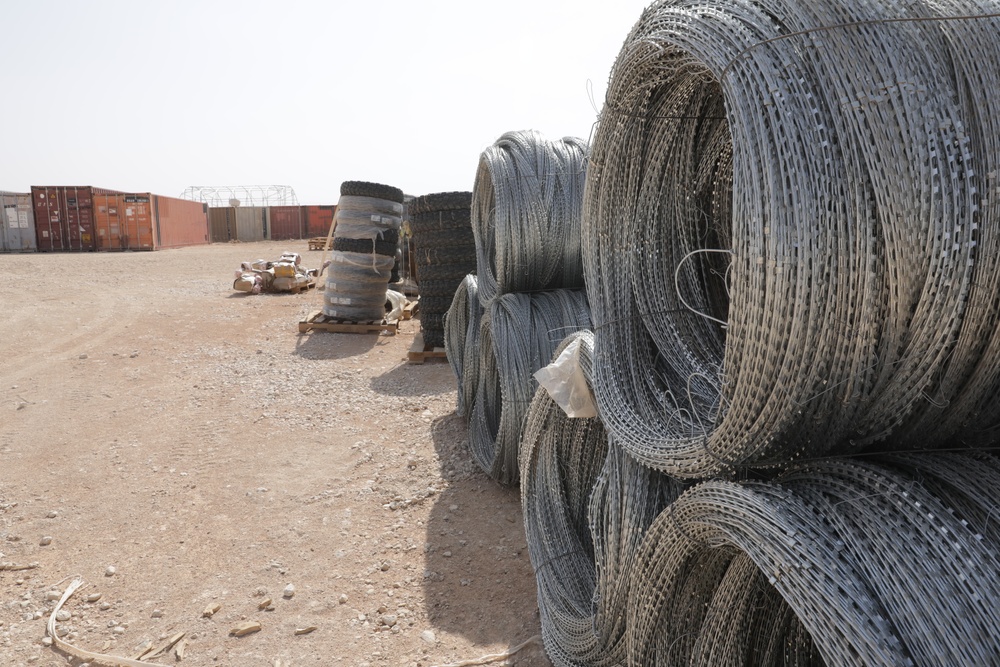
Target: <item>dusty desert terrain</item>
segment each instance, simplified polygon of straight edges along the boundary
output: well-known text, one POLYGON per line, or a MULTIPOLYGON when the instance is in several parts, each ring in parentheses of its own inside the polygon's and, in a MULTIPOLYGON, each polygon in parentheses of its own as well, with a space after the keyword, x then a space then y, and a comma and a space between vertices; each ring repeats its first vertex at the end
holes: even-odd
MULTIPOLYGON (((503 651, 539 633, 534 578, 524 539, 518 491, 493 484, 470 460, 465 424, 454 414, 455 380, 447 363, 407 364, 405 356, 420 323, 403 321, 399 335, 299 334, 296 323, 321 305, 321 293, 247 295, 231 291, 232 273, 241 261, 300 251, 307 266, 318 266, 320 254, 301 241, 214 245, 149 253, 1 255, 0 320, 0 563, 38 567, 0 573, 0 665, 80 665, 84 662, 46 645, 46 622, 57 596, 78 574, 87 584, 66 603, 58 632, 81 648, 134 658, 148 641, 157 646, 184 632, 183 660, 173 651, 151 661, 162 665, 371 665, 431 667, 503 651), (229 634, 241 622, 259 622, 262 630, 239 638, 229 634), (219 611, 207 619, 202 612, 217 603, 219 611), (257 609, 269 597, 271 610, 257 609)), ((508 664, 548 666, 537 644, 517 654, 508 664)))

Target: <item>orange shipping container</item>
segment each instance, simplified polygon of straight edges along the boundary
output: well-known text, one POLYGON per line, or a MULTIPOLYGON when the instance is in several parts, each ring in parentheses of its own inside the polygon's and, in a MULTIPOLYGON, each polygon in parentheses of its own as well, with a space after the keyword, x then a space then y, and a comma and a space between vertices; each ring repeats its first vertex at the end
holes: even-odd
POLYGON ((158 248, 172 248, 209 243, 209 230, 208 205, 204 203, 162 196, 155 196, 154 204, 157 223, 157 235, 156 244, 158 248))
POLYGON ((206 207, 200 203, 143 193, 137 194, 115 194, 97 195, 94 199, 95 224, 98 250, 150 250, 208 243, 208 219, 206 207))
POLYGON ((94 196, 94 212, 97 241, 97 250, 154 250, 154 231, 155 227, 152 202, 153 196, 148 194, 102 194, 94 196))

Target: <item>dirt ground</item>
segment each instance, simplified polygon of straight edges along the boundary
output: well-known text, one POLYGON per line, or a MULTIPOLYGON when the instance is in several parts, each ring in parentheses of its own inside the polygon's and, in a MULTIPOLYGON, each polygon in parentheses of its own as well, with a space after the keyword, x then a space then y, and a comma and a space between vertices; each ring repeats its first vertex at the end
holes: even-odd
MULTIPOLYGON (((526 548, 517 489, 500 488, 477 469, 468 451, 466 426, 455 414, 455 380, 447 363, 408 364, 404 359, 420 323, 406 320, 397 336, 317 333, 298 334, 297 322, 322 305, 321 292, 250 296, 231 289, 233 271, 243 260, 273 259, 286 250, 301 252, 306 266, 318 266, 320 254, 300 241, 213 245, 148 253, 0 255, 0 301, 0 563, 38 567, 0 573, 0 665, 84 665, 45 643, 46 622, 60 592, 78 575, 87 582, 63 607, 71 615, 57 630, 79 648, 134 658, 148 641, 158 648, 176 633, 185 633, 183 660, 173 651, 150 661, 160 664, 243 666, 378 665, 430 667, 504 651, 539 633, 534 577, 526 548), (241 622, 257 622, 262 630, 242 637, 229 634, 241 622), (219 612, 204 618, 203 610, 218 603, 219 612), (257 609, 269 597, 271 610, 257 609)), ((540 646, 532 645, 506 664, 549 667, 540 646)))

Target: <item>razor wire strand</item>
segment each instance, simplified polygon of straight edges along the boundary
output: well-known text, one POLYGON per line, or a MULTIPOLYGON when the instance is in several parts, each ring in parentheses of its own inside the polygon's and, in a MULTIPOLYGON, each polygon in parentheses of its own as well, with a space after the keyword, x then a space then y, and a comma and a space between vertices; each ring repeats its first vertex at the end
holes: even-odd
MULTIPOLYGON (((810 465, 783 477, 782 484, 810 503, 831 523, 857 563, 858 570, 886 608, 904 642, 919 664, 989 664, 1000 654, 1000 639, 996 635, 1000 589, 995 577, 1000 568, 996 542, 986 540, 954 510, 951 494, 937 495, 909 475, 875 463, 835 459, 810 465)), ((988 509, 995 509, 1000 498, 1000 488, 994 487, 988 509)), ((926 476, 936 475, 933 465, 926 467, 926 476)))
MULTIPOLYGON (((469 442, 473 458, 490 477, 502 484, 513 485, 519 481, 518 456, 524 418, 537 385, 533 373, 548 363, 554 351, 565 336, 575 331, 590 328, 590 310, 584 293, 580 290, 556 290, 529 294, 519 293, 505 294, 492 301, 481 322, 479 345, 479 381, 470 422, 469 442)), ((479 289, 484 284, 480 275, 479 289)))
MULTIPOLYGON (((611 664, 593 632, 592 600, 596 579, 593 547, 587 519, 590 496, 607 454, 609 440, 599 418, 569 418, 543 387, 538 386, 527 412, 520 447, 521 497, 527 543, 536 578, 543 639, 548 655, 555 665, 611 664)), ((581 365, 588 376, 592 335, 589 331, 576 333, 564 339, 551 357, 554 361, 573 340, 581 339, 580 355, 581 365)))
POLYGON ((730 562, 718 587, 712 594, 702 623, 692 649, 692 665, 704 666, 753 664, 758 665, 825 665, 817 648, 800 621, 782 600, 778 591, 768 584, 767 578, 745 553, 737 553, 730 562), (732 625, 732 618, 741 619, 738 625, 732 625))
POLYGON ((457 391, 456 414, 468 418, 472 413, 472 403, 475 397, 475 390, 478 384, 479 329, 483 309, 478 297, 477 278, 473 273, 464 278, 455 292, 451 305, 445 315, 444 324, 444 344, 449 363, 456 377, 457 391))
POLYGON ((595 318, 595 393, 607 426, 639 460, 675 475, 698 478, 745 466, 781 465, 794 458, 860 451, 880 440, 904 449, 922 429, 921 447, 944 446, 967 426, 994 437, 999 413, 986 396, 998 388, 997 267, 997 237, 997 90, 991 83, 1000 71, 995 19, 934 21, 952 11, 983 13, 998 8, 995 2, 938 3, 834 2, 817 6, 787 2, 735 3, 693 1, 657 3, 644 12, 615 63, 591 153, 584 202, 583 254, 587 288, 595 318), (912 17, 921 21, 885 23, 886 16, 912 17), (815 29, 849 22, 856 24, 820 32, 815 29))
POLYGON ((1000 487, 1000 460, 993 455, 975 452, 967 454, 916 454, 886 455, 878 458, 918 480, 931 492, 938 497, 948 497, 952 508, 991 544, 1000 545, 1000 508, 996 507, 998 491, 1000 487))
MULTIPOLYGON (((745 554, 805 628, 828 665, 913 664, 884 609, 862 579, 855 576, 853 559, 844 552, 835 532, 802 500, 774 483, 742 483, 716 480, 703 482, 685 492, 656 518, 647 532, 631 572, 628 617, 628 666, 704 664, 694 652, 724 643, 729 645, 729 651, 749 651, 749 645, 740 646, 740 636, 757 644, 770 642, 746 636, 747 620, 762 612, 752 603, 726 609, 711 602, 721 586, 759 590, 760 579, 745 569, 742 578, 728 570, 739 565, 739 554, 745 554), (699 641, 703 627, 728 633, 709 642, 699 641), (707 616, 725 614, 723 622, 707 616)), ((759 626, 758 633, 788 636, 786 626, 759 626)), ((775 597, 756 592, 756 601, 776 603, 775 597)))
POLYGON ((609 434, 609 451, 591 496, 589 510, 590 533, 594 548, 597 579, 594 594, 594 630, 613 665, 624 662, 627 634, 627 609, 629 604, 629 577, 645 533, 657 516, 685 490, 684 483, 637 462, 609 434))
POLYGON ((1000 652, 1000 638, 996 638, 1000 530, 989 522, 1000 506, 999 463, 991 455, 950 453, 898 454, 873 459, 826 459, 798 465, 772 482, 707 481, 692 488, 661 513, 647 533, 630 575, 628 664, 838 664, 990 664, 1000 652))
POLYGON ((476 246, 480 298, 485 308, 497 296, 505 293, 583 287, 583 275, 581 251, 581 223, 587 147, 584 140, 572 136, 550 142, 535 130, 507 132, 481 154, 473 190, 471 217, 476 246))
MULTIPOLYGON (((962 432, 962 439, 977 445, 996 443, 1000 421, 1000 407, 993 398, 1000 389, 1000 328, 994 297, 1000 287, 1000 272, 996 269, 1000 254, 1000 236, 985 227, 1000 220, 1000 97, 995 92, 1000 89, 1000 43, 982 38, 981 29, 991 29, 994 35, 1000 26, 1000 18, 941 22, 940 29, 953 56, 949 65, 955 69, 955 78, 963 83, 958 91, 968 136, 960 139, 967 153, 962 157, 977 173, 973 187, 981 189, 982 199, 971 204, 972 226, 976 228, 977 264, 968 296, 967 312, 955 346, 959 352, 940 380, 939 398, 935 396, 928 408, 905 434, 923 438, 929 435, 935 440, 948 436, 938 433, 956 426, 973 425, 980 433, 962 432)), ((969 16, 1000 11, 998 2, 949 1, 932 3, 940 15, 969 16)))
MULTIPOLYGON (((569 418, 541 386, 536 392, 526 415, 520 455, 522 505, 528 546, 536 577, 543 638, 548 656, 556 666, 608 667, 621 664, 625 655, 625 611, 627 607, 627 572, 646 528, 666 505, 680 495, 682 483, 636 463, 609 439, 599 418, 569 418)), ((585 377, 590 379, 593 334, 585 330, 568 336, 552 355, 555 360, 572 341, 580 339, 580 362, 585 377)))

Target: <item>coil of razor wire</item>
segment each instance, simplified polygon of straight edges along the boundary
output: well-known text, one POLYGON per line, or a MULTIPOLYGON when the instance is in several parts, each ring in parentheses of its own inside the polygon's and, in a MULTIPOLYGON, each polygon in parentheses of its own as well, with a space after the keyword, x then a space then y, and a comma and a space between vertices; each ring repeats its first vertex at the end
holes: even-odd
POLYGON ((576 331, 590 328, 590 310, 582 290, 556 290, 548 292, 505 294, 492 302, 482 319, 479 342, 479 381, 469 428, 469 441, 473 458, 490 477, 502 484, 515 485, 519 479, 518 454, 524 418, 538 383, 532 375, 539 369, 548 364, 554 351, 567 335, 576 331))
POLYGON ((806 664, 855 665, 991 664, 1000 653, 1000 639, 996 636, 998 585, 998 529, 989 522, 1000 506, 998 461, 986 455, 970 456, 950 452, 929 455, 899 455, 874 462, 834 458, 804 465, 769 483, 706 481, 683 494, 658 517, 648 531, 631 574, 628 653, 629 665, 806 664))
MULTIPOLYGON (((627 572, 645 530, 662 509, 680 494, 681 483, 635 462, 616 445, 610 443, 599 418, 569 418, 541 386, 535 393, 526 416, 520 456, 522 506, 528 547, 536 577, 543 638, 549 658, 558 667, 620 665, 625 657, 625 630, 623 622, 627 603, 627 572)), ((572 341, 580 339, 580 363, 589 381, 593 335, 587 331, 569 335, 552 355, 555 360, 572 341)))
MULTIPOLYGON (((554 664, 567 664, 562 654, 583 651, 585 657, 602 653, 604 648, 595 641, 592 625, 592 605, 595 580, 593 546, 587 522, 587 512, 590 496, 608 450, 607 434, 598 418, 569 418, 543 387, 538 386, 524 420, 524 431, 520 446, 521 497, 527 543, 536 576, 543 637, 547 653, 554 664)), ((565 339, 551 356, 554 361, 573 340, 580 338, 580 362, 585 375, 589 374, 592 334, 588 331, 573 334, 565 339)))
POLYGON ((444 345, 449 363, 456 377, 457 385, 457 400, 456 413, 468 419, 478 383, 479 332, 482 313, 482 306, 478 298, 476 275, 470 274, 464 278, 455 292, 451 305, 446 313, 444 321, 444 345))
POLYGON ((583 287, 582 259, 580 246, 581 212, 586 165, 587 146, 584 140, 572 137, 549 142, 537 131, 515 131, 504 134, 481 154, 473 190, 471 216, 476 246, 480 298, 485 306, 496 297, 504 293, 583 287))
POLYGON ((595 393, 606 426, 638 460, 675 475, 699 479, 738 467, 783 465, 796 458, 869 451, 995 443, 1000 425, 1000 302, 1000 195, 1000 19, 956 17, 997 13, 997 1, 913 2, 838 0, 831 2, 681 0, 655 3, 642 14, 614 65, 591 153, 584 204, 583 249, 587 288, 595 318, 595 393))

